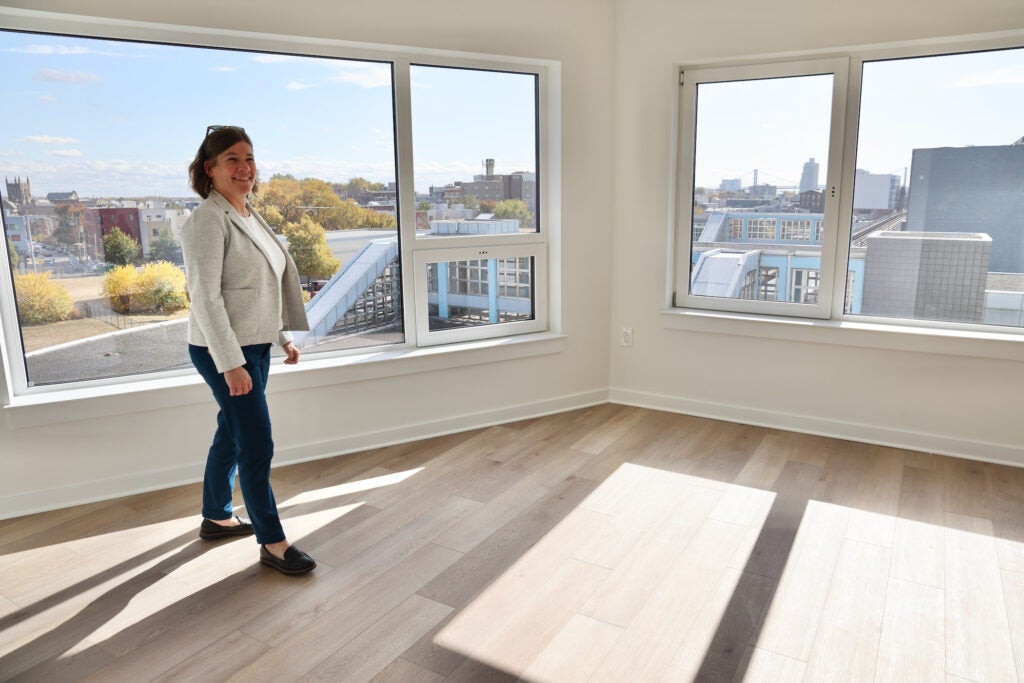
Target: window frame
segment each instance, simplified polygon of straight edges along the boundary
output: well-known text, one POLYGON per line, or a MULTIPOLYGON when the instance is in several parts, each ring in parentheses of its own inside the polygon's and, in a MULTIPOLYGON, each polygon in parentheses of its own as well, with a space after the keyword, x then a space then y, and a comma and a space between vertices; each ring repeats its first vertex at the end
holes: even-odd
POLYGON ((539 243, 488 246, 484 249, 447 243, 447 248, 421 249, 414 254, 413 277, 416 281, 416 333, 421 347, 541 332, 546 329, 548 316, 546 282, 536 274, 547 270, 545 246, 539 243), (463 328, 431 331, 429 327, 429 291, 426 280, 426 270, 430 262, 474 261, 518 257, 533 257, 533 318, 525 321, 501 322, 463 328))
MULTIPOLYGON (((413 168, 409 65, 423 65, 536 75, 536 184, 538 232, 526 234, 460 239, 458 247, 501 248, 527 244, 540 253, 560 253, 561 216, 560 208, 560 64, 553 60, 503 56, 346 41, 285 34, 271 34, 132 21, 0 7, 1 29, 49 35, 167 44, 179 46, 382 62, 391 66, 399 224, 397 229, 403 272, 411 268, 419 253, 456 246, 444 237, 427 239, 416 237, 416 207, 413 168)), ((425 347, 443 343, 490 339, 500 342, 538 342, 535 353, 551 353, 550 340, 561 337, 561 271, 557 259, 541 259, 535 262, 535 304, 537 324, 527 330, 492 324, 472 336, 443 342, 425 341, 417 326, 417 279, 402 272, 404 342, 308 354, 302 368, 287 368, 288 373, 330 367, 346 368, 364 362, 388 362, 421 357, 425 347)), ((6 258, 0 268, 0 361, 3 371, 0 404, 13 407, 193 384, 197 382, 191 369, 164 370, 106 378, 30 386, 25 367, 23 346, 9 262, 6 258)), ((455 345, 448 351, 458 354, 462 348, 477 357, 483 347, 498 357, 508 355, 495 346, 455 345)), ((381 376, 393 376, 394 371, 381 369, 381 376)), ((520 358, 526 351, 517 350, 509 353, 520 358)))
POLYGON ((849 60, 842 170, 838 188, 839 199, 836 239, 837 256, 828 275, 830 291, 823 291, 822 297, 831 298, 830 316, 819 319, 803 319, 776 311, 771 313, 729 310, 684 304, 678 294, 679 283, 687 282, 682 272, 690 270, 684 242, 690 231, 684 216, 692 210, 692 189, 683 178, 688 164, 692 166, 693 156, 685 152, 688 131, 684 124, 686 113, 678 102, 672 111, 672 150, 669 237, 670 250, 662 325, 666 329, 770 338, 781 340, 1020 361, 1024 361, 1024 328, 993 325, 877 317, 845 314, 845 287, 833 286, 836 281, 846 282, 836 274, 848 269, 863 63, 873 61, 935 56, 1024 47, 1024 29, 1001 32, 828 49, 779 55, 747 56, 732 61, 709 60, 677 65, 677 75, 699 68, 734 68, 740 66, 768 66, 783 62, 839 56, 849 60))
MULTIPOLYGON (((677 206, 676 227, 677 243, 673 307, 691 309, 784 315, 799 317, 827 319, 831 316, 832 298, 820 298, 817 304, 803 304, 794 302, 716 297, 690 294, 690 266, 694 254, 692 240, 683 237, 692 234, 697 113, 697 90, 700 85, 744 81, 781 79, 830 74, 833 80, 825 187, 824 236, 821 246, 822 279, 824 287, 831 288, 835 261, 838 253, 839 189, 842 170, 841 163, 845 128, 847 83, 849 71, 849 59, 844 57, 824 57, 758 64, 745 63, 736 65, 681 68, 679 73, 678 118, 677 206)), ((744 221, 744 230, 749 235, 749 221, 744 221)), ((781 227, 776 224, 776 236, 781 227)))

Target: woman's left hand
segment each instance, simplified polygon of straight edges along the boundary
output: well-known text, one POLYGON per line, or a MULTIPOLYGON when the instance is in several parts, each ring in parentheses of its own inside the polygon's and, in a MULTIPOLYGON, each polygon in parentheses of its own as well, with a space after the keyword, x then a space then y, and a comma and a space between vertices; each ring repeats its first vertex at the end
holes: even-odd
POLYGON ((297 364, 300 356, 300 350, 290 341, 284 344, 282 348, 287 355, 286 359, 284 361, 285 364, 297 364))

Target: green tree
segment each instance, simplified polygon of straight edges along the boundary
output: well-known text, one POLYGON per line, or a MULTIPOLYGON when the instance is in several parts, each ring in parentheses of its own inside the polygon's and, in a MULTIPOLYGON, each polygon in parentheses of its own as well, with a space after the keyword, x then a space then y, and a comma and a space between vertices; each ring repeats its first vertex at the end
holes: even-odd
POLYGON ((7 238, 7 260, 10 261, 10 272, 17 272, 17 265, 23 258, 17 255, 17 250, 14 249, 14 243, 10 241, 10 238, 7 238))
POLYGON ((462 197, 460 201, 464 206, 467 209, 478 212, 480 211, 480 201, 476 196, 472 195, 467 195, 462 197))
POLYGON ((149 260, 154 261, 167 261, 173 263, 182 263, 183 259, 180 245, 174 237, 169 228, 162 228, 150 244, 149 260))
POLYGON ((307 215, 303 215, 298 223, 288 223, 283 230, 288 242, 288 249, 300 274, 312 279, 324 279, 329 278, 337 272, 340 266, 340 261, 333 256, 326 242, 326 235, 324 229, 307 215))
POLYGON ((533 214, 529 211, 527 206, 524 201, 515 199, 509 199, 500 201, 496 204, 493 212, 495 218, 504 219, 519 219, 521 228, 532 229, 534 225, 533 220, 533 214))
POLYGON ((115 227, 108 235, 103 238, 103 245, 104 259, 108 262, 117 265, 127 265, 133 263, 139 254, 140 248, 138 244, 130 237, 121 231, 119 228, 115 227))
POLYGON ((428 211, 433 207, 429 201, 421 201, 417 203, 416 210, 419 211, 428 211))

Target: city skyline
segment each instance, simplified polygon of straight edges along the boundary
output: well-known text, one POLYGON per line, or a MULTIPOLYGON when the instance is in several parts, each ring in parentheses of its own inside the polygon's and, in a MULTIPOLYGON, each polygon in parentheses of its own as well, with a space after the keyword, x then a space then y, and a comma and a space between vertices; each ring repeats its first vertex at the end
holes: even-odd
MULTIPOLYGON (((1016 115, 1024 98, 1024 48, 868 62, 864 63, 856 167, 873 173, 903 176, 910 171, 912 150, 926 148, 1009 145, 1024 135, 1024 126, 1016 115)), ((820 184, 826 183, 831 76, 812 75, 789 78, 702 84, 698 86, 697 159, 694 185, 716 190, 723 179, 742 178, 744 187, 752 185, 753 170, 758 169, 758 183, 798 187, 803 164, 812 157, 821 164, 820 184)))
MULTIPOLYGON (((253 139, 258 170, 265 180, 278 173, 342 183, 359 176, 374 182, 395 182, 395 167, 391 65, 387 63, 1 31, 0 37, 9 103, 0 137, 0 174, 30 179, 34 195, 75 191, 89 197, 147 196, 190 197, 186 170, 209 124, 243 125, 253 139), (302 114, 294 119, 282 117, 282 107, 302 114)), ((414 173, 417 192, 483 173, 483 158, 496 158, 497 172, 535 171, 535 78, 530 75, 431 67, 411 68, 415 160, 414 173), (454 129, 451 111, 462 112, 454 129)))

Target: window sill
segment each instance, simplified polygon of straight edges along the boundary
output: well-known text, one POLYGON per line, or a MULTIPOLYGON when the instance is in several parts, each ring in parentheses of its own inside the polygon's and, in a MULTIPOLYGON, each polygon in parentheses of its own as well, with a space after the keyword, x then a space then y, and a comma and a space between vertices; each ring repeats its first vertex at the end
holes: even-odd
MULTIPOLYGON (((275 363, 272 370, 273 378, 270 393, 277 394, 317 387, 416 374, 564 352, 566 336, 556 333, 542 333, 421 348, 380 348, 364 353, 326 358, 309 357, 293 367, 275 363)), ((209 391, 198 375, 190 373, 103 386, 61 389, 16 397, 2 410, 14 428, 21 428, 122 415, 207 402, 209 391)))
POLYGON ((996 332, 984 332, 918 327, 906 325, 847 321, 821 320, 686 309, 664 309, 661 316, 663 328, 695 332, 744 336, 811 343, 964 356, 979 358, 1024 361, 1024 335, 996 332))

